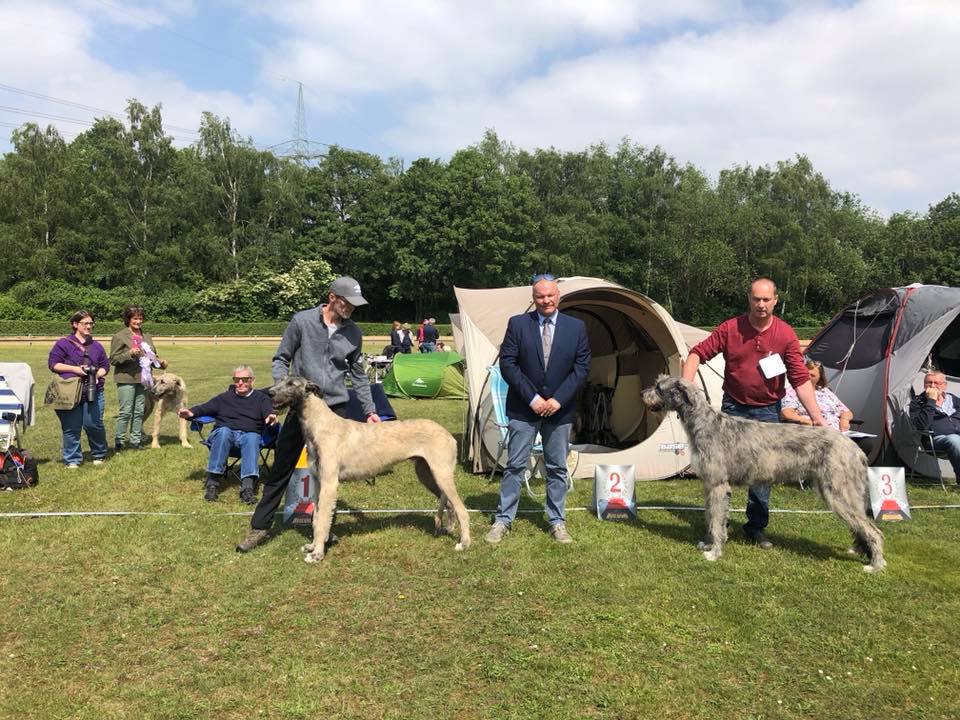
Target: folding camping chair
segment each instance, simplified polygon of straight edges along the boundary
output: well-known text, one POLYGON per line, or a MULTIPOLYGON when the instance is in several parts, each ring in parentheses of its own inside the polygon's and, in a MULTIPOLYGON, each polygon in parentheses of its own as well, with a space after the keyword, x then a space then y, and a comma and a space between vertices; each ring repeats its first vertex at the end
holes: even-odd
MULTIPOLYGON (((26 417, 32 397, 21 400, 7 382, 5 376, 0 375, 0 488, 22 488, 37 484, 37 463, 27 452, 19 447, 17 424, 21 423, 24 433, 27 425, 26 417)), ((31 376, 28 393, 32 396, 32 374, 31 376)))
MULTIPOLYGON (((934 458, 935 478, 939 481, 944 492, 948 491, 940 467, 939 459, 949 459, 945 452, 939 451, 934 447, 934 435, 932 431, 928 430, 926 431, 917 431, 919 436, 910 470, 909 478, 912 482, 916 473, 914 468, 921 453, 930 455, 934 458)), ((960 484, 960 477, 956 480, 960 484)))
MULTIPOLYGON (((259 451, 261 466, 269 471, 271 465, 271 461, 281 427, 280 422, 272 426, 265 426, 261 434, 259 451)), ((215 418, 210 416, 196 416, 191 418, 190 429, 198 433, 202 443, 209 451, 211 447, 206 425, 216 422, 215 418)), ((230 450, 224 475, 239 481, 241 454, 240 448, 234 447, 230 450)))
MULTIPOLYGON (((498 447, 488 481, 491 482, 498 467, 505 464, 501 461, 504 452, 509 447, 509 419, 506 413, 506 402, 508 387, 498 365, 488 366, 488 381, 492 406, 494 413, 494 423, 499 431, 499 438, 498 447)), ((534 493, 530 485, 530 479, 536 475, 545 478, 546 473, 543 464, 543 454, 542 443, 538 434, 531 449, 530 460, 524 475, 524 480, 528 495, 533 498, 541 498, 545 496, 534 493)), ((572 479, 569 485, 572 489, 572 479)))
POLYGON ((381 383, 384 377, 389 370, 392 363, 392 355, 384 354, 378 355, 368 355, 364 354, 362 358, 365 370, 371 385, 381 383))

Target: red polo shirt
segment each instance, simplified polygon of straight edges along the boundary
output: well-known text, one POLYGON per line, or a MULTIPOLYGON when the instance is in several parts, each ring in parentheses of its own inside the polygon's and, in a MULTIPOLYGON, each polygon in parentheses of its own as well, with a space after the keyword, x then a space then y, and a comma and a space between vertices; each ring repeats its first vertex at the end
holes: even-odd
POLYGON ((797 388, 809 379, 809 372, 805 366, 798 339, 791 326, 776 316, 768 329, 761 332, 753 328, 746 314, 725 321, 716 328, 710 336, 692 348, 690 352, 699 356, 702 362, 708 361, 718 354, 723 353, 725 364, 723 391, 738 403, 750 406, 761 406, 773 404, 785 395, 785 377, 789 377, 791 384, 797 388), (764 378, 758 361, 772 354, 780 354, 787 368, 787 373, 770 379, 764 378))

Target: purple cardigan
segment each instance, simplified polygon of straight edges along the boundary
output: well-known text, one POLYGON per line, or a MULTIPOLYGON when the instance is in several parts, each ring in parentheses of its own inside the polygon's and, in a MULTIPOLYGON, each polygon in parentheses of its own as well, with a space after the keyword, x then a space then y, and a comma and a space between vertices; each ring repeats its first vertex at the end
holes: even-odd
MULTIPOLYGON (((69 335, 57 340, 50 352, 48 358, 48 368, 53 372, 54 365, 58 363, 81 366, 87 363, 84 358, 85 351, 88 356, 89 362, 109 372, 110 366, 108 358, 103 346, 92 338, 88 338, 85 344, 81 346, 74 335, 69 335)), ((74 372, 59 373, 62 378, 67 379, 76 376, 74 372)), ((106 375, 98 380, 98 388, 103 390, 106 375)))

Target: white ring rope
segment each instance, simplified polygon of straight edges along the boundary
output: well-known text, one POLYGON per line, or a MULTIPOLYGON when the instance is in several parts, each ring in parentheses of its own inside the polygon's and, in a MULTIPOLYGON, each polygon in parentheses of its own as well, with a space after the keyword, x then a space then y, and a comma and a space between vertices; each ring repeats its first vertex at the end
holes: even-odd
MULTIPOLYGON (((0 519, 79 517, 115 517, 138 516, 165 517, 210 517, 210 515, 193 512, 105 511, 61 511, 49 512, 38 511, 34 512, 14 512, 0 513, 0 519)), ((410 508, 364 510, 360 509, 336 509, 337 515, 434 514, 436 509, 410 508)), ((697 506, 653 506, 637 505, 636 509, 638 513, 642 511, 671 511, 704 512, 705 508, 697 506)), ((823 509, 808 510, 798 509, 770 509, 770 514, 788 514, 809 515, 834 514, 831 510, 823 509)), ((946 505, 919 505, 911 506, 910 510, 935 510, 960 509, 960 504, 948 504, 946 505)), ((213 515, 215 517, 251 517, 253 512, 226 512, 213 515)), ((580 506, 566 509, 570 512, 595 512, 595 508, 580 506)), ((541 514, 543 509, 520 509, 517 514, 541 514)), ((468 509, 469 513, 488 514, 494 513, 495 509, 468 509)), ((746 508, 731 508, 729 512, 744 513, 746 508)))

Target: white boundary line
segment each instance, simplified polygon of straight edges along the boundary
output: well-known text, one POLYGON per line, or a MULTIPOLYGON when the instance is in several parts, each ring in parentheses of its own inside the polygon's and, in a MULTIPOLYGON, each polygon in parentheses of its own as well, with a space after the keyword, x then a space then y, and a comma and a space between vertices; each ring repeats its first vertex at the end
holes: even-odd
MULTIPOLYGON (((116 517, 139 516, 164 517, 211 517, 211 515, 194 512, 107 511, 73 511, 39 512, 14 512, 0 513, 0 519, 84 517, 116 517)), ((436 509, 406 508, 376 509, 364 510, 356 509, 336 510, 337 515, 425 514, 433 514, 436 509)), ((669 511, 704 512, 704 508, 695 506, 644 506, 638 505, 636 509, 638 513, 642 511, 669 511)), ((810 515, 833 514, 831 510, 771 509, 770 514, 793 514, 810 515)), ((960 509, 960 503, 947 505, 919 505, 911 506, 910 510, 939 510, 960 509)), ((213 517, 236 516, 252 516, 253 512, 228 512, 213 515, 213 517)), ((595 512, 595 508, 579 506, 566 509, 572 512, 595 512)), ((494 513, 495 509, 468 509, 469 513, 490 514, 494 513)), ((544 512, 540 509, 534 510, 518 510, 518 514, 538 514, 544 512)), ((745 513, 745 508, 731 508, 730 512, 745 513)))

